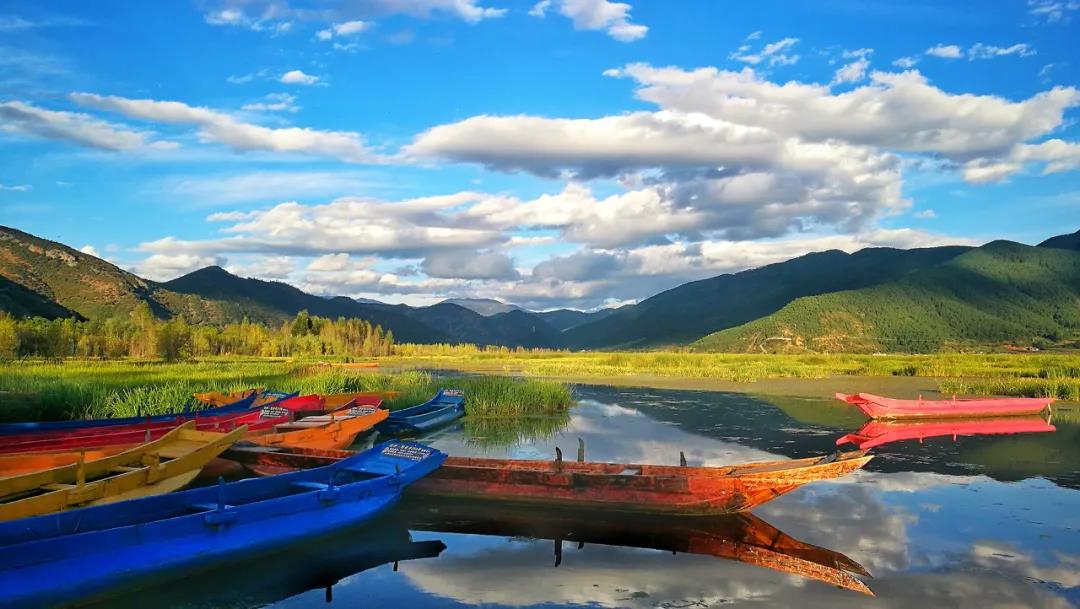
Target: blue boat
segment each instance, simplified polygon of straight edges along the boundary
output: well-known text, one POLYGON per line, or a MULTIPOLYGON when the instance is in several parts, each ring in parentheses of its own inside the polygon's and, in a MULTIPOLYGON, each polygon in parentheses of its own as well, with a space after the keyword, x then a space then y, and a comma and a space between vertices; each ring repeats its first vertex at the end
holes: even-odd
POLYGON ((390 441, 326 467, 202 488, 0 523, 0 607, 38 607, 76 598, 92 600, 166 570, 190 569, 269 550, 287 543, 323 534, 370 519, 396 503, 403 488, 438 468, 447 456, 440 451, 412 442, 390 441))
POLYGON ((442 389, 428 402, 412 407, 394 411, 383 421, 374 427, 380 434, 389 435, 413 435, 428 431, 456 420, 465 415, 465 399, 462 391, 457 389, 442 389))
MULTIPOLYGON (((58 431, 86 428, 90 429, 102 427, 171 421, 179 417, 186 417, 192 413, 190 402, 184 408, 182 412, 158 415, 114 418, 35 422, 19 422, 0 425, 0 435, 13 435, 23 433, 32 433, 58 431)), ((252 394, 235 402, 212 408, 195 411, 200 417, 234 413, 250 409, 258 398, 264 396, 271 396, 275 398, 272 402, 264 403, 260 407, 271 406, 291 397, 296 397, 298 393, 267 392, 260 395, 252 394)))

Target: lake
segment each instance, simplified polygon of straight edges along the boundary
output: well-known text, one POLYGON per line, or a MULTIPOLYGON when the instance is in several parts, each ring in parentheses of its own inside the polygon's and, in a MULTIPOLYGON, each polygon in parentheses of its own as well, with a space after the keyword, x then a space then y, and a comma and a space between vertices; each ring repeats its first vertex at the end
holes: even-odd
MULTIPOLYGON (((377 522, 257 558, 135 592, 121 600, 125 606, 144 607, 340 607, 621 607, 650 608, 756 606, 847 607, 1075 607, 1080 602, 1080 420, 1075 411, 1051 420, 1057 431, 903 441, 880 446, 866 469, 836 481, 811 484, 756 509, 752 516, 715 519, 647 519, 508 508, 406 503, 377 522)), ((552 459, 557 445, 572 460, 582 439, 588 460, 678 464, 681 451, 691 466, 813 456, 834 451, 836 439, 865 423, 855 408, 827 399, 620 387, 577 386, 578 405, 565 417, 510 423, 493 420, 468 421, 422 439, 452 455, 552 459)))

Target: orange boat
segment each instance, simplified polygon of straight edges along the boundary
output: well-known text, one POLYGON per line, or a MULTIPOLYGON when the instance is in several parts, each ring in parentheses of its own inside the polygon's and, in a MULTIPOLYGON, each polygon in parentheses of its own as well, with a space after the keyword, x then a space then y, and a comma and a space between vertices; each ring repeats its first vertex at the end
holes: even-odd
POLYGON ((907 419, 968 418, 979 417, 1035 415, 1049 409, 1054 400, 1053 398, 958 398, 954 396, 949 400, 924 400, 921 396, 916 400, 895 399, 866 393, 850 394, 836 393, 837 399, 856 406, 872 419, 907 419))
MULTIPOLYGON (((410 487, 409 493, 462 499, 475 498, 577 509, 593 508, 619 512, 697 516, 712 516, 746 511, 810 482, 840 477, 864 466, 872 457, 860 450, 823 457, 716 467, 699 467, 577 462, 497 459, 449 457, 439 469, 410 487)), ((234 447, 222 456, 239 462, 259 475, 270 475, 325 465, 352 455, 349 451, 286 449, 278 451, 254 451, 234 447)))
POLYGON ((97 460, 120 453, 132 445, 124 444, 81 451, 74 451, 50 453, 25 453, 9 455, 0 455, 0 477, 7 477, 69 465, 77 463, 81 458, 85 461, 97 460))
POLYGON ((266 446, 284 446, 315 449, 343 449, 351 445, 359 434, 369 430, 388 416, 390 411, 372 407, 355 406, 324 415, 309 416, 293 422, 276 425, 273 433, 249 436, 249 441, 266 446))

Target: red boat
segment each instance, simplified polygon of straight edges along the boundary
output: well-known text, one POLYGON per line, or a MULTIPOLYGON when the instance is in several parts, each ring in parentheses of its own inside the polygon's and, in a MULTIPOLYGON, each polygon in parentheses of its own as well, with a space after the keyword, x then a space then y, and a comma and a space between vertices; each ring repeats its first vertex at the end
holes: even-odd
POLYGON ((1053 432, 1057 429, 1047 421, 1039 417, 1001 417, 997 418, 958 420, 879 421, 870 421, 857 431, 847 434, 836 441, 837 445, 851 443, 864 450, 890 443, 909 440, 922 440, 926 438, 951 436, 954 440, 960 436, 990 435, 1053 432))
POLYGON ((942 418, 1035 415, 1049 408, 1054 398, 980 398, 958 399, 954 396, 951 400, 924 400, 920 397, 916 400, 903 400, 862 393, 852 395, 837 393, 835 398, 857 406, 872 419, 942 418))
MULTIPOLYGON (((716 467, 668 466, 587 462, 517 460, 449 457, 442 467, 410 487, 410 493, 458 498, 485 498, 489 500, 586 509, 597 508, 618 512, 699 516, 719 515, 746 511, 810 482, 836 478, 861 468, 872 458, 859 451, 823 457, 716 467)), ((293 449, 277 450, 233 448, 221 456, 236 460, 259 474, 274 474, 327 464, 353 454, 349 452, 293 449)))

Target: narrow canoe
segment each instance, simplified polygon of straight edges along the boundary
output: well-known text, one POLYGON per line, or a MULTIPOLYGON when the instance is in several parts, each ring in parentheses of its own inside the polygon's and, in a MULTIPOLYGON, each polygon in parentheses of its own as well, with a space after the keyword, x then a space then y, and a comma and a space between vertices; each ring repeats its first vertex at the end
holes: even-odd
POLYGON ((274 433, 252 436, 250 440, 260 445, 271 446, 282 445, 318 449, 343 449, 353 444, 359 434, 369 430, 388 416, 388 411, 371 407, 355 406, 328 414, 306 417, 294 422, 277 425, 274 433))
POLYGON ((194 422, 197 430, 223 432, 230 431, 241 426, 247 426, 248 433, 265 433, 273 430, 274 426, 292 421, 296 417, 290 410, 272 405, 239 412, 206 417, 197 414, 177 417, 171 420, 99 428, 94 430, 71 430, 46 434, 24 435, 0 437, 0 455, 13 455, 35 453, 53 453, 135 446, 160 437, 176 427, 187 422, 194 422))
MULTIPOLYGON (((713 516, 746 511, 810 482, 837 478, 863 467, 872 457, 859 450, 822 457, 715 467, 660 466, 652 465, 449 457, 441 468, 410 489, 410 493, 459 499, 480 498, 501 502, 523 503, 575 509, 601 509, 624 513, 713 516)), ((225 453, 224 458, 235 460, 257 474, 270 475, 325 465, 352 454, 347 451, 318 451, 291 449, 275 451, 251 451, 238 447, 225 453)))
POLYGON ((6 607, 50 606, 76 597, 82 601, 117 590, 123 591, 156 574, 197 567, 211 568, 226 560, 234 560, 362 522, 384 511, 397 501, 402 489, 439 466, 445 454, 425 446, 401 442, 388 442, 328 467, 265 478, 259 478, 7 522, 0 524, 0 585, 6 607))
POLYGON ((197 393, 193 393, 193 398, 197 401, 212 407, 216 407, 232 403, 246 398, 253 395, 257 397, 263 390, 259 388, 254 388, 242 391, 224 393, 219 391, 214 391, 197 393))
POLYGON ((869 421, 857 431, 845 435, 836 441, 837 445, 851 443, 864 450, 896 442, 912 440, 922 440, 935 437, 952 437, 954 441, 959 436, 993 435, 1053 432, 1057 429, 1042 417, 1001 417, 997 418, 897 421, 869 421))
POLYGON ((954 396, 951 400, 903 400, 862 393, 852 395, 837 393, 835 398, 857 406, 870 418, 877 419, 937 418, 1036 415, 1049 408, 1054 398, 980 398, 958 399, 954 396))
POLYGON ((0 436, 12 435, 19 436, 35 434, 62 433, 68 431, 80 432, 84 430, 96 431, 97 428, 144 423, 148 421, 174 421, 192 416, 197 412, 203 416, 211 416, 242 411, 251 408, 256 400, 255 395, 250 395, 242 399, 219 407, 194 412, 189 406, 184 408, 181 412, 160 415, 95 419, 37 422, 27 422, 11 423, 0 425, 0 436))
POLYGON ((391 435, 419 434, 447 424, 460 418, 465 415, 465 401, 462 391, 454 389, 442 389, 428 402, 413 407, 392 411, 387 419, 375 428, 382 434, 391 435))
POLYGON ((572 510, 493 505, 475 501, 442 501, 433 503, 425 499, 405 501, 392 515, 411 530, 518 538, 547 539, 554 541, 554 562, 560 565, 563 541, 574 543, 579 550, 586 544, 639 548, 711 556, 732 560, 803 577, 872 596, 871 589, 854 575, 869 577, 869 573, 862 565, 841 553, 792 538, 763 520, 749 513, 709 518, 684 519, 608 513, 604 511, 572 510))
POLYGON ((0 478, 0 521, 31 517, 76 507, 121 501, 127 499, 171 492, 191 482, 203 467, 239 439, 246 430, 242 427, 225 434, 195 431, 193 422, 174 429, 160 439, 121 453, 89 461, 82 461, 50 469, 16 476, 0 478))

